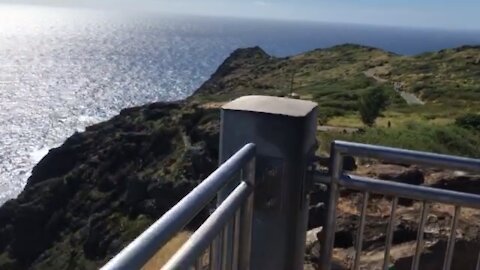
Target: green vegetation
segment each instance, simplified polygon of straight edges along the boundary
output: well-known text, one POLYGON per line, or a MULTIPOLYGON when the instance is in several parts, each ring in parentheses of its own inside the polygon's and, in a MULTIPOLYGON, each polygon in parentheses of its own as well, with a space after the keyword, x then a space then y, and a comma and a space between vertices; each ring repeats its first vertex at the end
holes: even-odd
POLYGON ((478 126, 474 116, 480 111, 480 47, 467 46, 412 56, 400 56, 382 50, 358 45, 347 44, 325 49, 320 49, 286 58, 270 57, 258 47, 232 54, 239 57, 235 61, 227 60, 218 70, 222 77, 214 76, 201 87, 191 99, 203 102, 227 101, 245 94, 286 95, 290 94, 291 78, 294 73, 293 91, 303 99, 313 100, 319 104, 319 124, 333 126, 363 128, 362 117, 366 125, 375 125, 375 128, 367 128, 364 133, 346 135, 333 133, 328 136, 388 145, 463 155, 474 156, 478 150, 465 148, 461 145, 474 145, 475 137, 474 129, 478 126), (389 101, 386 106, 367 106, 374 101, 367 101, 368 94, 375 92, 387 94, 389 101), (394 89, 394 85, 397 90, 412 93, 425 102, 425 105, 408 105, 394 89), (381 115, 376 107, 385 108, 381 115), (392 129, 387 129, 389 122, 392 129))
POLYGON ((308 97, 319 104, 319 110, 320 122, 323 124, 333 117, 342 116, 358 112, 359 108, 359 99, 367 93, 372 92, 380 92, 384 94, 383 96, 389 99, 393 105, 404 105, 405 103, 398 94, 396 94, 391 86, 378 84, 372 79, 367 77, 360 73, 359 75, 347 78, 345 80, 331 79, 310 85, 304 86, 295 90, 297 92, 304 97, 308 97))
POLYGON ((479 131, 480 131, 480 115, 476 114, 467 114, 456 118, 455 123, 457 125, 464 128, 473 129, 479 131))
POLYGON ((388 97, 385 93, 382 88, 372 88, 367 92, 360 97, 359 102, 359 111, 362 122, 366 125, 370 127, 374 124, 376 119, 380 114, 386 107, 388 102, 388 97))
POLYGON ((371 144, 375 144, 416 150, 480 158, 480 132, 475 131, 459 127, 455 125, 444 125, 444 126, 421 123, 410 122, 402 126, 389 128, 383 127, 368 128, 363 131, 350 134, 338 133, 323 133, 319 134, 319 139, 322 144, 322 151, 329 151, 328 147, 331 141, 336 140, 345 140, 371 144))

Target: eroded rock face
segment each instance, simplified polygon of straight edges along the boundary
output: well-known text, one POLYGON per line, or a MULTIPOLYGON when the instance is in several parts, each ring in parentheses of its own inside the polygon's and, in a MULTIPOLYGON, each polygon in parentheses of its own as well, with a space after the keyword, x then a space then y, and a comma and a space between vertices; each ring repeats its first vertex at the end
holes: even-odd
MULTIPOLYGON (((109 121, 89 127, 82 133, 76 133, 58 148, 52 149, 46 157, 36 165, 23 192, 15 199, 0 207, 0 269, 49 269, 98 268, 171 207, 216 168, 218 151, 218 119, 218 111, 203 109, 183 103, 157 103, 125 110, 109 121)), ((198 223, 208 213, 204 212, 192 224, 198 223)))

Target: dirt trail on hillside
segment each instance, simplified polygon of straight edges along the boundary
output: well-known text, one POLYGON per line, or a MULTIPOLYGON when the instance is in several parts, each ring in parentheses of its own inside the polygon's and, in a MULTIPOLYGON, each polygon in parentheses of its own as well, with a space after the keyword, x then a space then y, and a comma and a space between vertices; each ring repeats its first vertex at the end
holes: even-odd
MULTIPOLYGON (((408 105, 423 105, 426 104, 415 95, 411 93, 402 90, 402 83, 398 82, 394 83, 394 89, 405 101, 408 105)), ((378 71, 385 71, 386 66, 378 66, 380 67, 375 67, 364 71, 364 75, 375 80, 380 83, 388 83, 389 81, 376 75, 378 71)))
POLYGON ((358 129, 360 128, 348 127, 335 126, 323 125, 318 125, 317 127, 317 131, 324 132, 332 132, 349 133, 354 133, 360 130, 358 129))

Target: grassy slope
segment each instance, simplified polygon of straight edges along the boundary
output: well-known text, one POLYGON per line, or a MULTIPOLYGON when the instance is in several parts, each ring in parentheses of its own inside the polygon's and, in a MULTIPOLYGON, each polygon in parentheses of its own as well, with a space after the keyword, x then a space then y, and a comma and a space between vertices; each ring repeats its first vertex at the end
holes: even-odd
POLYGON ((236 54, 250 54, 243 60, 224 64, 220 77, 213 77, 201 87, 194 99, 201 101, 224 101, 247 94, 287 95, 290 91, 291 79, 293 74, 293 90, 303 98, 313 100, 319 103, 319 124, 353 127, 363 127, 357 112, 357 101, 359 96, 369 88, 378 87, 385 89, 391 96, 391 104, 377 121, 377 128, 369 129, 364 133, 351 135, 339 134, 320 134, 323 139, 341 138, 350 140, 432 151, 472 156, 480 156, 477 150, 480 146, 479 133, 474 131, 461 129, 453 125, 455 118, 466 113, 480 113, 480 47, 463 47, 422 54, 415 56, 401 56, 378 49, 350 44, 346 44, 326 49, 320 49, 287 58, 272 58, 258 48, 247 51, 237 51, 236 54), (400 83, 403 91, 414 93, 427 104, 424 105, 407 105, 394 90, 394 82, 400 83), (368 71, 382 80, 371 79, 364 74, 368 71), (388 121, 392 125, 391 129, 386 128, 388 121))

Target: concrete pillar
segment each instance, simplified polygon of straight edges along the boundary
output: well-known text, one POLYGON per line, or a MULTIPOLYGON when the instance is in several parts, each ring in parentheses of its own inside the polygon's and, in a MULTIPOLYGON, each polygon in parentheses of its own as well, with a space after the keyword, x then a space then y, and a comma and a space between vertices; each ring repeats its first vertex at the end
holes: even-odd
POLYGON ((222 115, 220 145, 220 161, 224 162, 243 146, 248 143, 252 142, 256 144, 257 154, 256 159, 254 207, 252 235, 252 249, 250 270, 290 270, 303 269, 305 241, 308 213, 308 200, 306 186, 306 170, 309 163, 313 158, 316 147, 317 104, 310 101, 264 96, 244 96, 222 106, 222 115))

